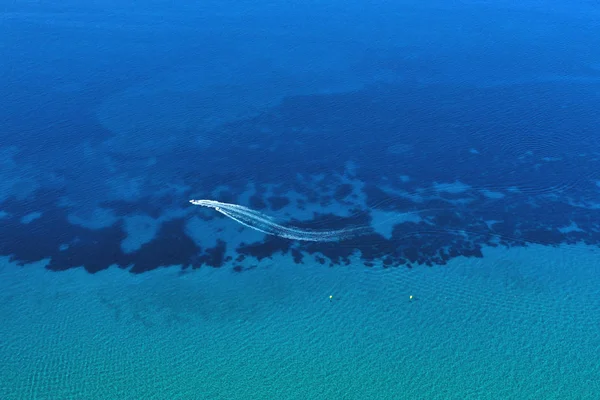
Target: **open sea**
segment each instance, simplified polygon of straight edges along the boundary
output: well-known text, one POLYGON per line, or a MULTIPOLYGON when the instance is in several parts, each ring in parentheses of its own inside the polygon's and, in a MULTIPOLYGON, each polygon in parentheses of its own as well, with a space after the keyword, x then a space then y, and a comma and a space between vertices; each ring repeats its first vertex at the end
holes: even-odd
POLYGON ((374 0, 370 1, 160 0, 19 0, 0 3, 0 400, 239 400, 600 399, 600 3, 596 0, 374 0))

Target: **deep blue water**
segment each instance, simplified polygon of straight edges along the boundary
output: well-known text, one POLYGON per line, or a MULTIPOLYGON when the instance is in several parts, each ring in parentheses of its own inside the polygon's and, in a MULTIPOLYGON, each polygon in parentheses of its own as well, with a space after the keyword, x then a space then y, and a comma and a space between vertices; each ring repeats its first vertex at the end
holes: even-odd
POLYGON ((1 253, 23 263, 49 258, 51 270, 84 266, 91 273, 115 264, 140 272, 166 265, 222 267, 228 260, 223 251, 262 257, 281 251, 321 252, 330 264, 342 263, 356 249, 367 263, 381 258, 391 265, 419 263, 440 264, 457 255, 480 256, 481 245, 497 243, 512 246, 534 242, 552 245, 577 242, 597 244, 598 149, 598 41, 593 29, 598 10, 583 3, 580 16, 524 6, 519 10, 482 4, 451 7, 433 3, 370 6, 365 14, 360 5, 259 5, 213 4, 179 7, 157 3, 152 5, 72 4, 44 8, 34 4, 5 7, 3 19, 2 141, 11 169, 3 173, 11 184, 4 188, 1 253), (246 206, 269 213, 286 206, 304 208, 306 202, 357 210, 352 217, 316 212, 312 218, 295 224, 353 225, 370 223, 369 209, 397 212, 423 210, 421 223, 398 223, 388 239, 375 232, 339 246, 316 244, 303 245, 272 237, 231 250, 224 241, 208 249, 186 236, 185 225, 193 210, 164 218, 154 239, 128 255, 119 248, 125 236, 120 217, 139 213, 157 219, 173 208, 184 210, 191 195, 235 203, 250 184, 256 189, 246 206), (218 124, 204 125, 193 121, 218 96, 236 96, 266 84, 283 100, 268 106, 242 104, 239 118, 215 107, 218 124), (145 121, 137 121, 156 95, 159 105, 148 113, 160 112, 161 90, 152 91, 152 77, 182 71, 178 88, 167 96, 175 104, 170 120, 145 132, 145 121), (136 85, 150 88, 143 102, 136 98, 120 105, 126 122, 141 127, 116 133, 104 126, 96 111, 107 98, 136 85), (68 215, 90 212, 95 207, 102 207, 117 216, 99 230, 72 224, 68 215), (347 72, 349 89, 319 93, 338 73, 328 60, 330 48, 347 72), (360 204, 340 177, 345 175, 363 183, 364 204, 360 204), (118 193, 109 182, 116 177, 139 186, 134 195, 118 193), (217 74, 216 84, 185 91, 186 81, 217 74), (435 183, 465 185, 456 192, 435 189, 435 183), (423 194, 418 203, 393 191, 423 194), (323 80, 309 83, 317 93, 305 93, 303 79, 323 80), (35 212, 41 215, 28 224, 21 223, 24 216, 35 212), (305 198, 293 201, 285 196, 291 189, 305 198), (318 185, 299 178, 324 175, 318 185), (189 126, 173 128, 174 118, 189 126), (230 89, 225 83, 230 75, 235 82, 230 89), (348 161, 358 166, 348 174, 348 161), (559 231, 574 223, 579 229, 559 231), (498 192, 499 199, 481 190, 498 192), (454 230, 468 231, 467 235, 457 235, 454 230), (175 183, 184 189, 167 189, 175 183))

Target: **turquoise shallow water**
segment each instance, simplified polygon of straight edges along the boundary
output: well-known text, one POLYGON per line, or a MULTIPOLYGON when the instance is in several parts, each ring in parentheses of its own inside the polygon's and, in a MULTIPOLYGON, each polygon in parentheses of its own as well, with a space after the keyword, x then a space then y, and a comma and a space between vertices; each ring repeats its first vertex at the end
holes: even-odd
POLYGON ((295 265, 283 257, 261 263, 257 268, 243 273, 206 268, 181 275, 178 268, 166 268, 136 276, 115 267, 92 276, 80 269, 57 273, 30 266, 18 267, 3 259, 0 271, 0 338, 0 398, 5 399, 357 399, 593 399, 600 390, 600 331, 597 327, 600 310, 600 267, 597 249, 583 246, 554 248, 535 246, 508 250, 487 248, 483 259, 453 259, 448 266, 382 269, 353 266, 329 268, 319 264, 295 265))

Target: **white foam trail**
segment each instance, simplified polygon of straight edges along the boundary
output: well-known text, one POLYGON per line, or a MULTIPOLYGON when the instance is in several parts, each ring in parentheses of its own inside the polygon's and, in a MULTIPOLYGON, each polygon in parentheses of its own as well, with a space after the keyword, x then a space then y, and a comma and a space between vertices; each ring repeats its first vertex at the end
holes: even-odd
POLYGON ((305 241, 324 242, 338 241, 357 236, 366 231, 367 227, 350 228, 337 230, 319 231, 282 225, 277 223, 272 217, 246 207, 237 204, 225 203, 213 200, 189 200, 193 204, 212 208, 224 215, 236 221, 245 226, 263 233, 289 239, 305 241))

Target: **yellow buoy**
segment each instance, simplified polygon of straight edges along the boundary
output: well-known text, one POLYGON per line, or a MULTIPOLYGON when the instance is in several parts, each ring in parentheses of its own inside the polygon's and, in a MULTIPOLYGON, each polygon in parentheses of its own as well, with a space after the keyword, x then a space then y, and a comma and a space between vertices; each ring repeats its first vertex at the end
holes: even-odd
POLYGON ((410 298, 411 301, 413 299, 413 295, 410 295, 409 299, 410 298))

